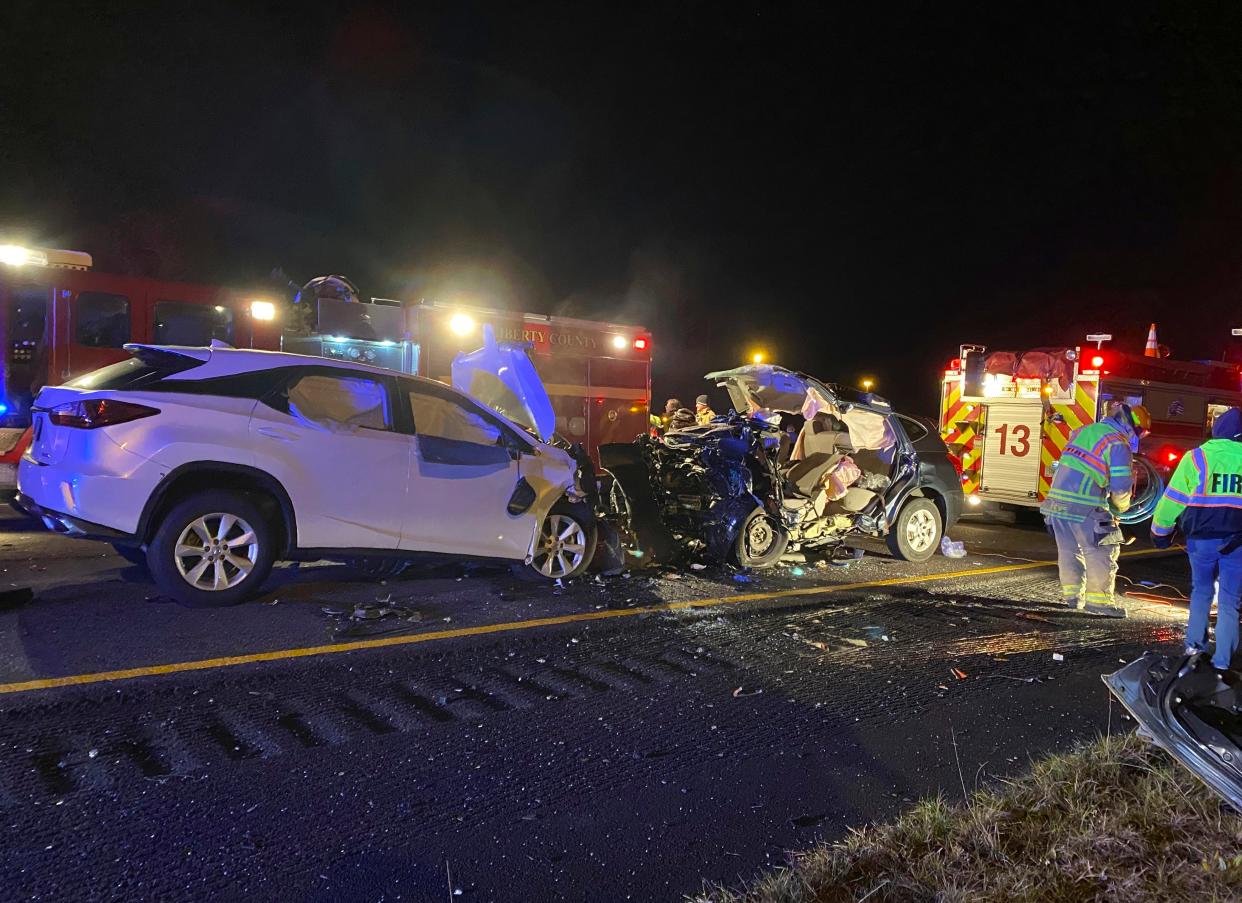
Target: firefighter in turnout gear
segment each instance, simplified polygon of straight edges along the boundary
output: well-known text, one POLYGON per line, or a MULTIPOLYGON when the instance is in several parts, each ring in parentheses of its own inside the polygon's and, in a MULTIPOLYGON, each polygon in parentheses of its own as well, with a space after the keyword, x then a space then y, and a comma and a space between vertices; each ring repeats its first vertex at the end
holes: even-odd
POLYGON ((709 424, 716 416, 715 412, 711 409, 708 395, 704 394, 696 397, 695 412, 696 423, 701 426, 709 424))
POLYGON ((1187 655, 1207 651, 1209 616, 1215 594, 1218 611, 1213 666, 1221 671, 1228 669, 1239 642, 1239 601, 1242 596, 1242 411, 1233 407, 1217 416, 1212 427, 1213 438, 1181 459, 1155 511, 1151 529, 1153 544, 1162 549, 1172 544, 1175 529, 1183 534, 1193 576, 1186 644, 1187 655))
POLYGON ((1075 430, 1062 454, 1041 510, 1057 545, 1062 597, 1066 604, 1096 614, 1125 618, 1125 609, 1115 602, 1114 591, 1120 547, 1124 540, 1116 517, 1130 507, 1134 483, 1131 462, 1141 437, 1151 430, 1151 418, 1145 407, 1115 404, 1104 419, 1075 430))

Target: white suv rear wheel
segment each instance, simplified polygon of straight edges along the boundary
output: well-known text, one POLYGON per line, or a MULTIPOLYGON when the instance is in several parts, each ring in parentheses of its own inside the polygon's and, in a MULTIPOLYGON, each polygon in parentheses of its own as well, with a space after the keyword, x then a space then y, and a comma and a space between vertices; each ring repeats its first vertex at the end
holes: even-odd
POLYGON ((250 497, 239 492, 221 491, 203 491, 190 496, 175 505, 162 517, 148 546, 147 557, 151 572, 161 590, 186 604, 198 606, 220 606, 236 604, 255 594, 270 572, 275 556, 273 531, 258 504, 250 497))
POLYGON ((175 545, 173 557, 180 576, 194 588, 205 591, 221 591, 240 585, 252 571, 259 555, 259 543, 254 528, 246 520, 224 512, 214 512, 199 517, 185 527, 175 545))

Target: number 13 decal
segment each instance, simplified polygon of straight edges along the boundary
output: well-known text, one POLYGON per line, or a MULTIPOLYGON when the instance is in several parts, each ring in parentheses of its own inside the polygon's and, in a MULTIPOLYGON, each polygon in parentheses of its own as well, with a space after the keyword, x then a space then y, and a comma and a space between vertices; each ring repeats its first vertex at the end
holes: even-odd
POLYGON ((1029 426, 1022 424, 1013 427, 1010 433, 1010 424, 1003 424, 998 429, 1000 436, 999 454, 1003 455, 1007 453, 1016 457, 1025 457, 1030 451, 1031 447, 1029 426))

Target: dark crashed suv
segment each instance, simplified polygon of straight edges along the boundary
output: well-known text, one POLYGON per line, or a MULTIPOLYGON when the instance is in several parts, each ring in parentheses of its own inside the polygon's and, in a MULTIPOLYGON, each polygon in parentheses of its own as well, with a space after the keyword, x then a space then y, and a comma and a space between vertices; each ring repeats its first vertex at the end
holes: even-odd
POLYGON ((631 543, 660 561, 689 552, 746 567, 768 567, 789 551, 830 552, 857 534, 884 538, 895 556, 920 562, 933 556, 945 531, 959 519, 963 500, 959 474, 932 421, 896 414, 884 399, 825 383, 772 365, 753 365, 707 375, 728 391, 735 410, 706 425, 600 448, 601 463, 611 489, 605 494, 607 516, 631 543))

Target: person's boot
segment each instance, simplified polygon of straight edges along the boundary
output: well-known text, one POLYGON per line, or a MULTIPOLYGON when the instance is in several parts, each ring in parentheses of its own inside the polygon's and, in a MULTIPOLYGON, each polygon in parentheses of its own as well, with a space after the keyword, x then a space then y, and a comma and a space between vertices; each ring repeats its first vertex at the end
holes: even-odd
POLYGON ((1083 608, 1087 613, 1100 616, 1123 619, 1127 617, 1127 612, 1125 608, 1120 605, 1101 602, 1086 602, 1083 608))

